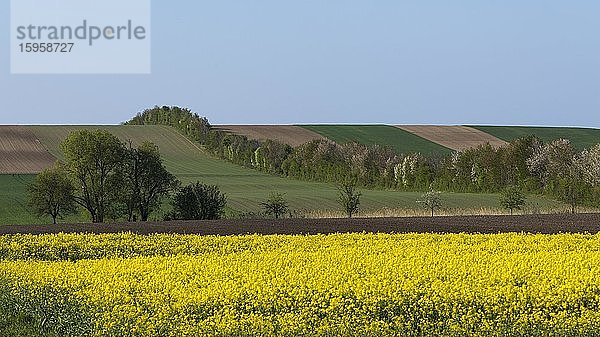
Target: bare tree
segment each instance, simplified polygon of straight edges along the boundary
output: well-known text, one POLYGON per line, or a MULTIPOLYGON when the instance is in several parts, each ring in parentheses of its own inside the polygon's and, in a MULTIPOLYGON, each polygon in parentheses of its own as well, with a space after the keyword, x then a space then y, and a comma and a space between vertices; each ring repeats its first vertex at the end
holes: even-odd
POLYGON ((359 209, 360 203, 361 192, 357 191, 355 181, 348 181, 343 183, 338 186, 338 202, 345 212, 348 218, 352 218, 353 215, 357 213, 359 209))

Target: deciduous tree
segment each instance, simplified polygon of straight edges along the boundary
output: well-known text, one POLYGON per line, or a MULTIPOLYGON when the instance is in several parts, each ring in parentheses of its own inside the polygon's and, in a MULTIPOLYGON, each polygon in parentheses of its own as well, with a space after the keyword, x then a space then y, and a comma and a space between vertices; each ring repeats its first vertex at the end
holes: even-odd
POLYGON ((505 208, 509 210, 512 216, 514 210, 521 210, 525 204, 526 200, 525 196, 521 189, 517 186, 509 186, 501 193, 500 200, 500 205, 505 208))
POLYGON ((75 198, 74 199, 75 188, 67 173, 61 164, 57 162, 52 168, 46 169, 37 175, 32 185, 28 186, 29 196, 28 204, 36 214, 40 216, 47 215, 51 216, 54 224, 58 223, 56 218, 75 213, 76 209, 75 198))
POLYGON ((265 211, 266 214, 273 216, 277 219, 284 215, 289 210, 289 206, 286 200, 284 194, 276 193, 272 193, 265 202, 261 203, 261 205, 265 211))
POLYGON ((158 146, 150 142, 146 142, 137 148, 129 148, 127 152, 123 167, 124 187, 125 202, 127 206, 129 222, 133 220, 134 211, 140 215, 141 221, 147 221, 150 214, 160 207, 162 199, 177 187, 179 183, 173 174, 166 169, 162 162, 158 146))
POLYGON ((77 192, 74 199, 90 213, 91 218, 94 223, 103 223, 110 207, 115 205, 115 200, 123 186, 122 179, 119 175, 126 151, 123 143, 115 136, 104 130, 78 130, 71 133, 62 144, 62 148, 67 163, 67 167, 77 186, 77 192))
POLYGON ((357 185, 355 180, 350 180, 343 183, 338 186, 338 202, 348 217, 348 218, 352 218, 352 216, 358 212, 360 204, 360 198, 362 194, 356 189, 356 185, 357 185))
POLYGON ((431 190, 421 196, 421 199, 417 200, 418 201, 416 202, 421 204, 429 210, 431 211, 431 215, 433 218, 435 214, 435 210, 440 209, 442 205, 441 196, 441 192, 432 190, 431 188, 431 190))

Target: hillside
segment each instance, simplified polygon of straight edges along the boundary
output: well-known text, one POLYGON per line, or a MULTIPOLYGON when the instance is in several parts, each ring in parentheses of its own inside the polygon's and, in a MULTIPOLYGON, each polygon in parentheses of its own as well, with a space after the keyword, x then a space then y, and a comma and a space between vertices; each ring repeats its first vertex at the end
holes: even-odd
POLYGON ((282 125, 228 125, 216 127, 221 130, 259 140, 272 139, 294 146, 316 139, 322 139, 326 138, 340 143, 355 142, 367 145, 376 145, 388 146, 401 153, 421 152, 427 154, 447 154, 453 151, 460 151, 488 143, 495 147, 503 145, 517 138, 529 135, 535 135, 545 141, 550 141, 560 138, 566 138, 571 140, 577 149, 584 149, 600 142, 600 130, 588 128, 543 127, 483 126, 447 126, 425 125, 302 125, 295 126, 282 125))
POLYGON ((57 157, 61 158, 60 144, 65 137, 74 130, 83 128, 94 129, 98 128, 107 130, 125 142, 131 141, 134 146, 146 141, 150 141, 156 144, 159 148, 164 161, 169 171, 176 175, 182 182, 186 183, 198 180, 206 183, 218 185, 228 195, 230 206, 237 209, 252 210, 257 210, 259 200, 264 200, 271 191, 278 191, 286 193, 296 207, 314 208, 323 204, 323 195, 335 195, 334 188, 324 184, 310 183, 281 178, 238 166, 210 156, 197 146, 170 127, 158 126, 35 126, 29 127, 51 153, 57 157), (321 191, 316 194, 310 191, 321 191))
POLYGON ((310 130, 338 143, 344 143, 355 142, 367 145, 375 145, 388 146, 394 149, 400 153, 408 153, 419 152, 425 154, 448 154, 452 151, 450 149, 398 128, 392 126, 382 125, 302 125, 303 128, 310 130))
MULTIPOLYGON (((172 128, 160 126, 22 126, 17 128, 24 134, 33 134, 36 140, 55 158, 61 158, 60 144, 71 131, 83 128, 108 130, 126 142, 130 141, 134 145, 150 140, 159 146, 167 168, 185 183, 198 180, 206 183, 218 185, 228 196, 228 205, 231 209, 244 212, 260 210, 260 203, 272 192, 285 193, 293 210, 325 215, 338 208, 336 187, 330 184, 315 183, 283 178, 240 167, 222 160, 217 159, 207 154, 172 128)), ((26 187, 32 180, 33 176, 25 174, 0 176, 0 223, 29 223, 42 221, 28 213, 26 203, 26 187)), ((363 190, 361 209, 368 212, 373 212, 385 209, 420 209, 416 202, 422 193, 379 190, 363 190)), ((453 193, 444 195, 444 208, 455 209, 477 210, 497 207, 497 196, 492 194, 469 194, 453 193)), ((541 208, 555 207, 560 204, 544 198, 535 198, 531 200, 541 208)), ((19 157, 27 157, 28 145, 21 148, 15 147, 19 157)), ((379 214, 395 214, 383 212, 379 214)))
POLYGON ((512 126, 472 126, 475 128, 506 141, 510 141, 522 137, 530 135, 534 135, 546 142, 561 138, 569 139, 578 150, 582 150, 590 147, 600 142, 600 129, 584 128, 554 127, 534 127, 512 126))
POLYGON ((288 125, 220 125, 218 126, 212 126, 216 129, 231 133, 248 137, 250 139, 262 141, 269 139, 278 141, 285 144, 295 147, 314 140, 324 139, 326 138, 317 133, 298 126, 288 125))
POLYGON ((440 126, 418 125, 410 126, 406 125, 397 127, 406 131, 445 147, 457 151, 462 151, 470 148, 474 148, 481 145, 489 144, 495 147, 506 145, 506 142, 487 133, 476 129, 464 126, 440 126))
POLYGON ((27 128, 15 126, 0 126, 0 174, 11 174, 15 173, 26 174, 36 173, 53 164, 55 158, 47 152, 33 133, 27 128))

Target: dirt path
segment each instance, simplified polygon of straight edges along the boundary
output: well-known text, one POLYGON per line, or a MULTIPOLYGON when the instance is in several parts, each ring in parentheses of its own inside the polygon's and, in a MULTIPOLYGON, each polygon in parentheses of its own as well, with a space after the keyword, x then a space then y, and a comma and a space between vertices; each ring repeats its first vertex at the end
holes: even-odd
POLYGON ((93 224, 49 225, 0 226, 0 234, 17 234, 74 233, 108 233, 131 232, 140 234, 169 233, 209 235, 279 234, 318 234, 371 232, 376 233, 492 233, 519 232, 553 234, 558 233, 600 233, 600 214, 586 214, 568 215, 495 216, 458 216, 430 218, 426 217, 391 218, 347 219, 295 219, 273 220, 228 220, 185 222, 173 222, 106 224, 97 225, 93 224))

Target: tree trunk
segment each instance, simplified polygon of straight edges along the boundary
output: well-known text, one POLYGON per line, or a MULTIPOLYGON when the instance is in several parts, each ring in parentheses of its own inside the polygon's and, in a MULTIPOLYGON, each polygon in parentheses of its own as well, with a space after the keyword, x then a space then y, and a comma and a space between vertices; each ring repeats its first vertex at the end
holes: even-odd
POLYGON ((92 223, 98 223, 97 214, 96 212, 88 209, 88 211, 90 214, 92 221, 92 223))
POLYGON ((432 208, 431 211, 431 216, 433 219, 434 215, 434 208, 432 208))
POLYGON ((53 220, 53 224, 56 225, 57 223, 57 215, 52 215, 53 220))
POLYGON ((140 210, 140 217, 142 222, 146 222, 148 221, 149 213, 145 207, 140 207, 139 212, 140 210))

